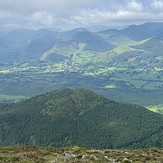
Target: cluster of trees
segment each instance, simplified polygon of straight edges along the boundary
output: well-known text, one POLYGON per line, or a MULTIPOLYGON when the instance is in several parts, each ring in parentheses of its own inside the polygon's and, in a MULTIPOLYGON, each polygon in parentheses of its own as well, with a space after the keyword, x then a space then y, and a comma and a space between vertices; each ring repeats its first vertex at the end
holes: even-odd
POLYGON ((133 147, 151 147, 155 146, 159 147, 163 147, 163 143, 162 139, 163 133, 163 118, 161 115, 151 112, 144 108, 134 105, 112 101, 100 96, 89 90, 83 89, 64 89, 52 92, 41 95, 32 98, 15 104, 0 104, 0 145, 35 145, 59 147, 76 145, 93 147, 98 148, 110 148, 133 147))

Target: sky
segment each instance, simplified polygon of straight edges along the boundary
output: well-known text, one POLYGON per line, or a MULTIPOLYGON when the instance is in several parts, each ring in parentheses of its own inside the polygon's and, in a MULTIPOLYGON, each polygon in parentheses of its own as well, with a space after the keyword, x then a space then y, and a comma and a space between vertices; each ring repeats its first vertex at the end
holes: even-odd
POLYGON ((120 26, 132 24, 140 24, 145 22, 158 21, 163 21, 163 0, 26 0, 28 1, 22 0, 0 0, 0 27, 18 27, 35 28, 50 27, 66 29, 70 28, 83 27, 97 25, 116 26, 120 26))

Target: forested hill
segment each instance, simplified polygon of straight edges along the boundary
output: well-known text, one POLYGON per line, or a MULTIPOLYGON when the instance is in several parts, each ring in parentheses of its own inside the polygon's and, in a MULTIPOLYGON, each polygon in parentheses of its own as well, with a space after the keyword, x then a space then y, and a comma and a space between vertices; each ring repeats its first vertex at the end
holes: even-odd
POLYGON ((135 105, 117 102, 105 98, 87 89, 63 89, 37 96, 30 99, 13 104, 0 104, 0 145, 35 145, 59 147, 76 145, 81 146, 86 146, 98 148, 104 148, 139 147, 143 148, 150 147, 163 147, 163 142, 162 138, 163 134, 163 116, 149 111, 145 108, 135 105))

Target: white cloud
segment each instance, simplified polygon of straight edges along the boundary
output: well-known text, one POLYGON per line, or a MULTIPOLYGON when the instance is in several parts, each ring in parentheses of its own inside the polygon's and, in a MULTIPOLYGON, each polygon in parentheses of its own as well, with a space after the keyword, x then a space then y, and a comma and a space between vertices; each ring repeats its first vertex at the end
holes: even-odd
POLYGON ((112 12, 108 11, 101 11, 97 9, 91 10, 86 10, 80 13, 80 15, 74 16, 69 17, 70 20, 72 20, 73 24, 79 24, 83 25, 94 24, 106 24, 106 25, 110 23, 128 23, 126 22, 130 23, 148 21, 156 21, 156 16, 158 21, 163 21, 163 12, 158 13, 154 13, 142 10, 140 10, 141 8, 134 10, 128 9, 128 5, 127 4, 126 8, 117 10, 117 11, 112 12))
POLYGON ((138 1, 133 0, 129 3, 128 4, 129 10, 140 11, 143 9, 142 4, 137 2, 138 1))
POLYGON ((53 15, 49 13, 46 11, 39 11, 37 12, 36 12, 26 18, 27 21, 30 22, 32 23, 30 24, 39 24, 42 25, 40 24, 45 25, 53 25, 54 24, 54 20, 53 15))
POLYGON ((26 1, 18 0, 0 0, 0 24, 16 24, 31 25, 29 26, 35 25, 40 27, 45 25, 48 26, 58 26, 63 27, 70 26, 74 27, 79 26, 86 26, 96 24, 105 24, 105 25, 113 23, 119 23, 127 24, 128 22, 132 23, 140 21, 140 22, 147 21, 155 21, 159 20, 163 21, 163 0, 99 0, 80 0, 82 1, 74 0, 30 0, 26 1))
POLYGON ((93 0, 84 0, 80 1, 74 0, 30 0, 26 1, 18 0, 1 0, 0 3, 0 10, 4 10, 8 11, 8 10, 16 13, 27 14, 39 11, 45 11, 45 10, 50 12, 57 13, 64 13, 68 11, 75 10, 75 8, 80 8, 88 6, 93 3, 93 0))
POLYGON ((152 5, 151 3, 151 7, 152 7, 157 10, 163 10, 163 1, 161 0, 153 0, 152 5))

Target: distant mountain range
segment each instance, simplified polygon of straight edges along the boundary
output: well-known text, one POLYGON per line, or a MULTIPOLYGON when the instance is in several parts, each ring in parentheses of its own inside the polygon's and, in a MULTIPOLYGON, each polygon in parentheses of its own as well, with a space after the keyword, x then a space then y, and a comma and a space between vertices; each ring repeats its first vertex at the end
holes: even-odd
POLYGON ((46 29, 42 29, 37 31, 25 29, 17 29, 9 32, 0 37, 0 56, 1 62, 14 62, 14 58, 20 61, 20 63, 26 61, 30 62, 42 60, 53 62, 67 62, 73 53, 75 59, 74 63, 79 64, 81 66, 85 64, 82 60, 86 53, 90 53, 90 57, 93 58, 87 63, 92 64, 97 62, 99 55, 103 60, 100 62, 107 62, 106 58, 112 59, 118 63, 117 55, 126 59, 137 56, 141 57, 146 55, 148 58, 148 54, 152 55, 153 59, 158 58, 158 56, 162 57, 162 43, 163 23, 147 23, 140 25, 132 25, 124 29, 120 30, 114 29, 110 29, 98 32, 91 32, 83 28, 79 28, 64 32, 60 31, 55 31, 46 29), (149 49, 148 46, 157 44, 157 47, 153 50, 149 49), (132 52, 129 56, 128 52, 132 52), (81 60, 80 64, 77 60, 81 60))
POLYGON ((145 108, 135 105, 116 102, 103 97, 87 89, 62 89, 37 96, 30 99, 13 104, 0 104, 0 145, 15 145, 31 145, 50 146, 59 147, 76 145, 93 147, 98 148, 119 148, 136 147, 141 148, 154 147, 163 147, 163 142, 162 138, 163 134, 163 116, 149 111, 145 108))

